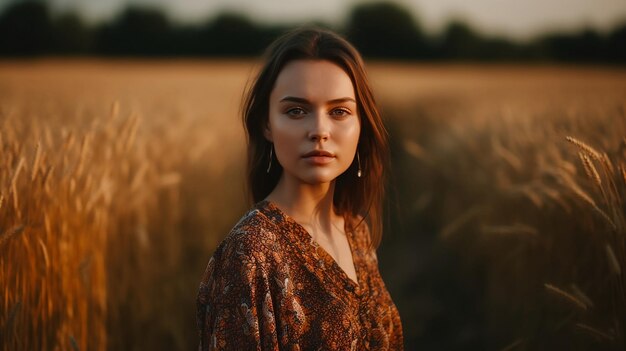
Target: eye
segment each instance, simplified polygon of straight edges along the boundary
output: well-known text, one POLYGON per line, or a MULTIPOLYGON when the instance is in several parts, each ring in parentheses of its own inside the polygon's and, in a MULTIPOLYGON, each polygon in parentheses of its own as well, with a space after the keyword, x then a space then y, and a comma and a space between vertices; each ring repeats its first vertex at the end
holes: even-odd
POLYGON ((343 108, 338 108, 331 111, 331 113, 332 115, 340 117, 346 117, 352 113, 347 109, 343 108))
POLYGON ((305 110, 299 107, 288 109, 286 113, 291 116, 295 116, 297 117, 305 114, 306 112, 305 110))

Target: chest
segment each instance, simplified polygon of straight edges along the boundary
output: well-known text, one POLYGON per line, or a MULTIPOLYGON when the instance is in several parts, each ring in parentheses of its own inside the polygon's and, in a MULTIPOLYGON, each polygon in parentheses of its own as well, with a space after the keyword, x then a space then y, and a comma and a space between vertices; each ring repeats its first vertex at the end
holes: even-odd
POLYGON ((393 324, 393 315, 395 307, 386 291, 374 291, 370 289, 363 289, 360 294, 356 294, 352 291, 333 288, 330 284, 326 286, 305 279, 304 284, 296 281, 291 297, 287 296, 279 304, 277 317, 279 334, 283 336, 285 340, 298 340, 301 349, 376 350, 387 350, 395 328, 393 324))
POLYGON ((336 263, 347 276, 355 282, 358 281, 354 262, 351 247, 346 235, 342 233, 338 233, 330 238, 326 236, 319 236, 314 239, 322 250, 336 263))

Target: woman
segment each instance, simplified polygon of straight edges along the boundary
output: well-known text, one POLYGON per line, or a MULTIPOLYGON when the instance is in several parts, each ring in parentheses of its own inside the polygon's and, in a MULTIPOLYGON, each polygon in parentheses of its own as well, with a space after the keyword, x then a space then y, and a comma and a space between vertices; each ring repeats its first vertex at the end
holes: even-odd
POLYGON ((379 273, 375 249, 380 241, 384 172, 389 157, 386 133, 369 86, 360 55, 348 42, 333 32, 315 28, 296 29, 277 39, 268 49, 265 63, 249 90, 244 103, 243 117, 248 139, 248 184, 254 207, 245 214, 219 246, 209 261, 199 289, 197 317, 201 350, 402 350, 403 344, 400 317, 379 273))

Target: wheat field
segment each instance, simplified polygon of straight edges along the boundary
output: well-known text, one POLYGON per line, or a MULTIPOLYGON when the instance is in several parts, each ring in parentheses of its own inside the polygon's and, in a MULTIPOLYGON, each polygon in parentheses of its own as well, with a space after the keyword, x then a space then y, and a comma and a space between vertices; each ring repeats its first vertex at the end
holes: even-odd
MULTIPOLYGON (((624 287, 626 256, 626 73, 622 68, 448 64, 444 65, 373 62, 367 66, 391 136, 394 170, 390 190, 391 228, 381 248, 381 270, 402 316, 407 350, 479 345, 484 349, 623 348, 626 331, 626 295, 624 287), (455 294, 443 299, 427 285, 439 281, 445 290, 451 290, 438 262, 440 246, 460 260, 453 281, 474 295, 470 300, 478 312, 458 312, 481 319, 441 328, 435 321, 454 319, 455 294)), ((257 67, 254 61, 191 61, 73 60, 47 59, 0 63, 0 340, 3 350, 183 350, 197 347, 194 304, 198 280, 213 249, 246 208, 243 172, 245 143, 238 112, 242 91, 257 67)))

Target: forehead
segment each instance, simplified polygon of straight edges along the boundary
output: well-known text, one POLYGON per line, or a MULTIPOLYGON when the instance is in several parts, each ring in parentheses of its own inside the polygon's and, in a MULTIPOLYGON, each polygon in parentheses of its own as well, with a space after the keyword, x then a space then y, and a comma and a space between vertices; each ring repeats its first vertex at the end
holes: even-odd
POLYGON ((286 64, 279 74, 274 85, 270 98, 271 100, 280 99, 286 95, 306 98, 312 101, 326 101, 339 98, 350 97, 355 98, 354 88, 351 80, 347 73, 339 66, 332 62, 325 60, 295 60, 286 64))

